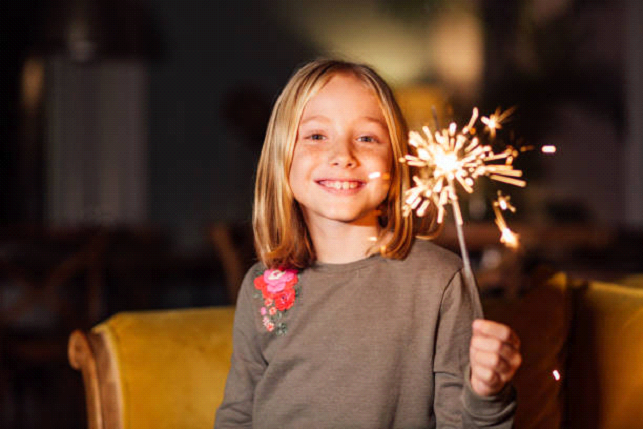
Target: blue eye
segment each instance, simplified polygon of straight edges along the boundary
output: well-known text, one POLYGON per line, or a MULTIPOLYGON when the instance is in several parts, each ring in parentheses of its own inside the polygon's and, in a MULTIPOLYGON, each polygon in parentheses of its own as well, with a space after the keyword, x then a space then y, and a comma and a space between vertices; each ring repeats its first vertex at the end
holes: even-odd
POLYGON ((313 134, 309 136, 309 139, 314 140, 323 140, 325 137, 321 134, 313 134))
POLYGON ((358 138, 358 141, 365 142, 378 142, 376 141, 378 140, 371 136, 362 136, 358 138))

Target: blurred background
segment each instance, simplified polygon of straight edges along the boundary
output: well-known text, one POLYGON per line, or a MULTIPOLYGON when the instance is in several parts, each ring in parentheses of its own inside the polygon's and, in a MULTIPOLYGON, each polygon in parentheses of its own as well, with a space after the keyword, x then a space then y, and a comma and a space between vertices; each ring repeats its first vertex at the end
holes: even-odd
MULTIPOLYGON (((412 127, 434 122, 430 107, 435 106, 441 121, 467 122, 474 105, 484 114, 515 106, 515 112, 498 139, 520 147, 534 146, 516 161, 530 182, 525 189, 505 187, 518 211, 506 220, 522 237, 519 251, 501 248, 490 204, 498 186, 482 183, 475 193, 463 198, 469 244, 483 293, 517 295, 531 271, 543 265, 581 279, 619 280, 643 271, 643 3, 637 0, 234 0, 4 0, 0 6, 1 74, 0 161, 0 428, 75 428, 86 427, 81 376, 67 364, 66 346, 69 333, 76 328, 86 329, 119 311, 233 304, 242 274, 254 260, 250 223, 254 172, 272 102, 297 66, 322 55, 369 63, 392 85, 412 127), (556 154, 541 153, 543 145, 556 146, 556 154)), ((458 252, 454 229, 447 227, 438 242, 458 252)))

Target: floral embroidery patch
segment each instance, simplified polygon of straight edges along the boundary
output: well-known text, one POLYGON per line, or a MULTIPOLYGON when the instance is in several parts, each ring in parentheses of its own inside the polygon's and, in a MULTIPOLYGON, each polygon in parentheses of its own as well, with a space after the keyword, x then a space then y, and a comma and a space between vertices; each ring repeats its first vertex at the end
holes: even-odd
POLYGON ((256 289, 255 298, 263 299, 263 304, 260 310, 264 327, 270 332, 274 332, 278 335, 285 335, 287 332, 287 326, 283 319, 287 311, 293 306, 298 295, 299 288, 295 287, 298 282, 298 271, 293 269, 268 269, 260 273, 254 280, 254 284, 256 289))

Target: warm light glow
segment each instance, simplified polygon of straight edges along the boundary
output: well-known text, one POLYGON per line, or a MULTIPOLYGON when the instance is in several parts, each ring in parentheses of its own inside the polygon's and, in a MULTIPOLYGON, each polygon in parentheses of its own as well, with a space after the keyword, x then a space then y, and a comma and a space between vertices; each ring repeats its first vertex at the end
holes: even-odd
POLYGON ((43 95, 45 68, 44 62, 42 60, 35 58, 30 58, 25 61, 23 68, 22 81, 22 96, 24 105, 29 114, 34 113, 43 95))
POLYGON ((561 376, 558 370, 553 370, 553 372, 552 373, 555 380, 558 381, 561 379, 561 376))
POLYGON ((542 153, 544 153, 551 154, 556 153, 557 148, 553 145, 544 145, 546 146, 542 146, 541 149, 542 153))
POLYGON ((390 15, 373 0, 322 1, 279 0, 271 3, 271 7, 284 23, 290 27, 288 31, 299 35, 304 40, 319 49, 321 54, 332 57, 336 56, 370 64, 392 85, 403 85, 419 81, 434 69, 432 52, 427 46, 426 40, 427 34, 426 25, 410 25, 402 20, 391 19, 390 15))
POLYGON ((373 172, 368 175, 368 178, 372 180, 373 179, 381 177, 381 172, 373 172))
POLYGON ((465 10, 446 12, 437 15, 433 22, 429 23, 429 45, 432 56, 431 64, 440 82, 444 83, 451 92, 469 100, 474 99, 480 88, 484 70, 484 29, 483 24, 470 6, 465 10))

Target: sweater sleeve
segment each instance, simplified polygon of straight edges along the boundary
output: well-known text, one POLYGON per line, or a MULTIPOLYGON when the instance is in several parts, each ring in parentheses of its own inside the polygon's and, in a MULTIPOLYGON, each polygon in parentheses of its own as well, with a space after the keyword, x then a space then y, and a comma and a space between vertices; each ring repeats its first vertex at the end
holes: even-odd
POLYGON ((498 395, 486 397, 478 396, 472 389, 470 384, 469 353, 473 320, 482 314, 477 290, 468 290, 462 278, 462 274, 459 270, 453 277, 443 293, 437 330, 434 364, 435 395, 434 400, 434 411, 438 428, 464 428, 468 429, 485 428, 507 429, 512 427, 516 405, 514 389, 508 384, 498 395))
POLYGON ((255 388, 262 376, 267 365, 263 357, 256 331, 252 299, 254 290, 252 283, 254 271, 251 267, 244 280, 239 295, 236 308, 233 332, 233 350, 231 360, 231 367, 228 374, 223 400, 216 413, 214 429, 239 428, 252 428, 252 414, 255 388))

